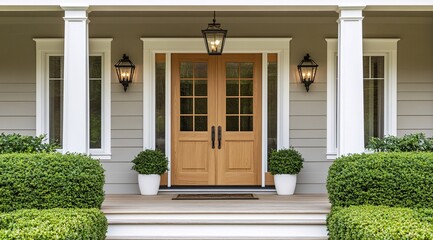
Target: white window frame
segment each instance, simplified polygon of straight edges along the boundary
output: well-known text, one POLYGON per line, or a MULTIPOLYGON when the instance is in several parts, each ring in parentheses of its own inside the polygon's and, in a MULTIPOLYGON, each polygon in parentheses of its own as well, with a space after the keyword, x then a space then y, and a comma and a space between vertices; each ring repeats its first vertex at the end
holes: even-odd
MULTIPOLYGON (((262 187, 265 187, 265 173, 267 169, 267 111, 268 107, 267 96, 267 54, 272 53, 278 53, 278 98, 277 102, 278 108, 277 127, 278 131, 277 136, 277 144, 278 148, 289 148, 289 96, 290 44, 291 38, 227 38, 224 48, 224 53, 262 53, 262 59, 262 145, 262 187)), ((166 53, 166 71, 165 78, 166 88, 165 97, 166 106, 165 110, 166 114, 165 131, 165 153, 170 163, 171 159, 171 53, 207 53, 202 38, 140 38, 143 42, 143 117, 143 136, 143 149, 155 149, 155 80, 155 54, 160 53, 166 53)), ((168 187, 171 187, 171 172, 169 169, 168 174, 168 187)))
MULTIPOLYGON (((49 137, 49 68, 49 56, 64 56, 64 42, 63 38, 52 38, 48 39, 44 38, 36 38, 32 40, 36 41, 36 135, 45 134, 49 137)), ((90 155, 96 159, 111 159, 111 44, 112 38, 100 38, 96 39, 89 39, 89 56, 102 56, 102 80, 101 85, 102 89, 101 112, 101 135, 101 148, 95 149, 89 149, 90 155)))
MULTIPOLYGON (((384 56, 385 58, 384 106, 384 135, 397 135, 397 43, 400 39, 394 38, 389 39, 363 39, 363 56, 384 56)), ((327 38, 327 123, 327 159, 332 160, 336 158, 338 153, 337 138, 337 105, 336 80, 336 63, 335 58, 338 53, 338 39, 333 39, 327 38)))

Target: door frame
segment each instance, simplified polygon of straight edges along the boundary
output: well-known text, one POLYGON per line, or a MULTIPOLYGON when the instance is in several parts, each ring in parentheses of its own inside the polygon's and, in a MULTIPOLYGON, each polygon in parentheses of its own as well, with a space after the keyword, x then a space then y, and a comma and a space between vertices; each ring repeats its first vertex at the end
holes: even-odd
MULTIPOLYGON (((258 53, 262 54, 262 145, 262 177, 261 186, 265 188, 265 174, 267 171, 267 114, 268 108, 267 95, 267 67, 268 61, 267 54, 272 53, 278 53, 278 73, 277 77, 278 91, 277 103, 278 107, 277 118, 277 144, 278 148, 287 148, 290 146, 289 141, 289 100, 290 70, 290 44, 291 38, 228 38, 224 49, 224 53, 258 53)), ((166 114, 165 131, 165 153, 171 165, 171 53, 207 53, 202 38, 140 38, 143 42, 143 149, 155 149, 155 111, 155 54, 162 53, 166 54, 165 91, 165 110, 166 114)), ((171 188, 171 172, 169 169, 168 173, 167 186, 171 188)))

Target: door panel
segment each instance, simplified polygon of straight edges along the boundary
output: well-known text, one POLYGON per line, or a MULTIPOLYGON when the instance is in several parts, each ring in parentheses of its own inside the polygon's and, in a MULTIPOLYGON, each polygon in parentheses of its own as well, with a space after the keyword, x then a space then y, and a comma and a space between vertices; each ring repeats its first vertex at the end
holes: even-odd
POLYGON ((210 56, 203 54, 173 54, 172 59, 172 165, 173 185, 259 185, 261 181, 261 62, 261 54, 227 54, 220 56, 210 56), (211 143, 214 136, 214 145, 211 143))
POLYGON ((172 185, 211 185, 215 184, 215 152, 211 147, 211 126, 215 125, 215 111, 209 111, 216 108, 216 104, 214 100, 216 95, 215 78, 214 60, 210 59, 207 55, 199 54, 187 54, 177 55, 172 55, 172 154, 172 185))
POLYGON ((219 75, 218 84, 218 103, 224 103, 218 105, 218 122, 222 127, 222 146, 217 155, 217 185, 259 185, 261 181, 261 93, 261 54, 225 54, 220 57, 218 63, 218 71, 219 75))

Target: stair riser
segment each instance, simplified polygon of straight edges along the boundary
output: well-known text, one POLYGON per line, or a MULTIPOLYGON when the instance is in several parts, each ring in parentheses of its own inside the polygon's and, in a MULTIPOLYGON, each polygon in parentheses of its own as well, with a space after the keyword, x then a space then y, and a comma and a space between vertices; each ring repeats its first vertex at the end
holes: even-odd
POLYGON ((155 224, 138 225, 121 224, 111 225, 108 226, 107 239, 255 239, 327 239, 327 226, 323 224, 317 225, 262 225, 258 224, 240 225, 213 225, 209 224, 205 225, 197 225, 189 224, 185 225, 175 224, 155 224))

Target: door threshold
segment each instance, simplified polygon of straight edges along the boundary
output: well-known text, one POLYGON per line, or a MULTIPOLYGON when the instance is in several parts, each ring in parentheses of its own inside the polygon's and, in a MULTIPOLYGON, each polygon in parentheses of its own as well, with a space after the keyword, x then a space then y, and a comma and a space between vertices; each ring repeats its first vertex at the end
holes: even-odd
POLYGON ((235 186, 237 187, 229 186, 174 186, 170 187, 162 186, 158 189, 160 194, 165 194, 188 193, 250 193, 271 194, 275 194, 276 192, 275 187, 243 186, 235 186))

